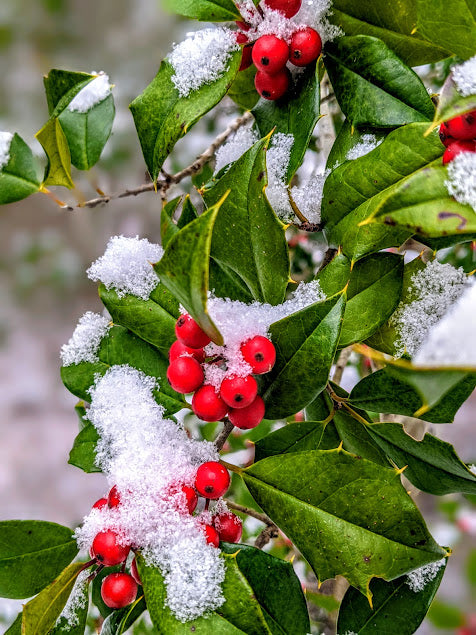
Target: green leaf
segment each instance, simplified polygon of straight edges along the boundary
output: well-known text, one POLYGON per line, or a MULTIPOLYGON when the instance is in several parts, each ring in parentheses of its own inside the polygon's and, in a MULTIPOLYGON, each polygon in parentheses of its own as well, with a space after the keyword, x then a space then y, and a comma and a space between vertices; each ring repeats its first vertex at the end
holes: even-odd
POLYGON ((246 110, 251 110, 256 105, 259 100, 259 96, 256 90, 254 81, 257 70, 253 64, 245 70, 238 72, 228 92, 228 95, 237 105, 246 110))
POLYGON ((53 523, 41 521, 30 521, 10 520, 0 522, 0 596, 13 599, 21 599, 33 596, 43 589, 71 562, 78 552, 76 542, 72 537, 72 531, 66 527, 53 523))
POLYGON ((445 603, 447 602, 442 602, 436 599, 432 604, 428 613, 428 620, 439 629, 456 629, 465 625, 466 621, 466 617, 462 609, 456 606, 445 603))
POLYGON ((343 112, 351 123, 356 127, 367 126, 382 128, 391 128, 415 122, 433 120, 434 107, 430 97, 420 78, 393 53, 384 42, 374 37, 361 35, 340 38, 334 43, 328 43, 326 47, 325 64, 339 104, 343 112))
POLYGON ((5 631, 5 635, 21 635, 22 623, 22 619, 23 615, 21 611, 17 616, 16 618, 9 628, 5 631))
MULTIPOLYGON (((153 81, 130 105, 146 164, 153 181, 156 180, 164 161, 171 152, 177 141, 205 114, 221 100, 229 88, 238 70, 241 59, 241 50, 232 53, 228 70, 215 82, 201 86, 198 90, 192 92, 186 97, 180 97, 179 93, 172 81, 174 70, 170 63, 165 59, 162 63, 160 69, 153 81)), ((197 5, 194 0, 193 6, 197 5)))
POLYGON ((443 47, 462 58, 467 59, 475 54, 476 28, 476 7, 473 0, 435 0, 429 4, 426 0, 417 0, 416 4, 418 17, 416 26, 419 33, 429 41, 443 47))
POLYGON ((329 20, 344 30, 346 35, 368 35, 382 39, 406 64, 413 66, 439 61, 449 56, 451 52, 443 50, 438 42, 429 42, 421 37, 415 30, 417 19, 416 3, 412 0, 400 0, 398 4, 389 3, 388 0, 372 0, 372 2, 355 2, 355 0, 334 0, 329 20))
POLYGON ((362 141, 363 135, 371 133, 377 141, 382 141, 388 132, 384 130, 377 130, 370 128, 355 128, 346 118, 339 131, 330 151, 326 164, 326 168, 332 171, 335 167, 340 165, 347 160, 347 155, 351 149, 362 141))
POLYGON ((178 196, 164 205, 161 212, 161 243, 164 249, 166 248, 171 239, 179 230, 177 224, 173 219, 175 213, 178 207, 182 197, 178 196))
MULTIPOLYGON (((84 589, 84 600, 83 605, 76 605, 74 609, 74 617, 69 614, 67 618, 62 617, 58 620, 53 629, 48 632, 48 635, 84 635, 88 616, 89 604, 89 583, 84 589), (70 623, 73 618, 75 624, 70 623)), ((103 628, 101 631, 102 635, 106 635, 103 628)))
POLYGON ((181 215, 177 222, 177 228, 181 229, 194 220, 199 217, 196 209, 191 200, 189 195, 186 195, 183 203, 181 215))
POLYGON ((289 278, 289 259, 284 225, 277 219, 264 194, 264 189, 267 184, 265 154, 270 138, 265 138, 255 144, 239 159, 230 168, 214 185, 204 191, 204 200, 208 206, 215 205, 229 190, 230 193, 223 205, 214 227, 211 251, 212 258, 221 266, 228 268, 243 280, 254 299, 276 305, 283 301, 289 278))
POLYGON ((44 185, 53 185, 64 186, 70 189, 74 187, 74 183, 71 174, 71 157, 68 144, 60 123, 57 118, 51 118, 45 125, 35 136, 43 147, 48 159, 44 180, 44 185))
POLYGON ((320 581, 343 574, 350 583, 369 597, 368 585, 373 576, 390 580, 415 568, 439 560, 446 552, 436 544, 429 533, 417 508, 403 487, 397 472, 339 450, 321 451, 317 450, 275 456, 264 459, 240 472, 254 499, 297 547, 312 567, 320 581))
POLYGON ((319 449, 324 450, 336 448, 339 446, 341 440, 332 421, 328 422, 320 421, 303 421, 288 424, 257 441, 255 445, 255 462, 270 456, 294 452, 299 452, 307 450, 319 449))
POLYGON ((435 115, 433 124, 437 125, 463 114, 476 110, 476 95, 471 95, 467 97, 461 96, 456 87, 453 77, 452 71, 444 83, 440 93, 435 115))
POLYGON ((401 468, 407 466, 404 473, 406 478, 421 490, 434 495, 444 495, 456 492, 470 494, 476 494, 476 478, 456 454, 453 446, 429 434, 425 435, 420 442, 405 433, 402 425, 398 423, 377 423, 368 426, 368 431, 374 440, 397 466, 401 468))
POLYGON ((273 419, 283 418, 299 411, 310 403, 324 389, 335 354, 339 338, 345 306, 345 295, 340 295, 314 304, 271 325, 270 334, 277 353, 276 362, 271 372, 263 376, 260 391, 266 405, 266 418, 273 419))
POLYGON ((102 471, 96 464, 96 447, 99 437, 95 427, 89 423, 86 427, 82 429, 76 437, 71 451, 70 451, 68 463, 77 467, 88 473, 93 473, 102 471))
POLYGON ((70 595, 77 577, 83 566, 83 563, 73 563, 68 566, 55 580, 38 595, 24 606, 23 612, 22 635, 44 635, 50 631, 54 626, 70 595))
POLYGON ((207 312, 207 301, 210 251, 214 226, 220 213, 223 213, 223 204, 229 193, 225 193, 218 202, 199 217, 188 224, 172 237, 161 260, 154 267, 164 286, 173 294, 211 338, 215 342, 220 345, 223 341, 221 335, 207 312))
MULTIPOLYGON (((340 439, 342 439, 344 449, 349 452, 383 466, 388 467, 389 463, 384 453, 373 439, 365 425, 360 421, 344 411, 336 411, 334 418, 334 424, 340 439)), ((367 418, 367 414, 360 411, 359 413, 363 418, 367 418)))
POLYGON ((121 609, 112 611, 105 619, 101 630, 101 635, 121 635, 127 631, 132 625, 142 614, 147 609, 144 597, 140 596, 135 602, 121 609))
POLYGON ((48 105, 48 109, 50 117, 59 115, 69 103, 94 77, 92 74, 71 71, 59 69, 51 69, 45 77, 43 81, 48 105))
POLYGON ((261 137, 264 137, 273 131, 277 133, 292 134, 294 138, 293 145, 291 149, 286 181, 290 182, 297 169, 301 164, 310 141, 314 129, 320 117, 320 92, 319 69, 317 65, 311 64, 298 78, 297 82, 290 90, 285 100, 271 101, 261 98, 252 111, 261 137))
POLYGON ((21 200, 38 191, 40 187, 41 179, 39 172, 37 163, 30 148, 16 132, 11 141, 9 151, 9 160, 4 166, 0 168, 0 204, 5 204, 15 202, 21 200))
POLYGON ((362 259, 353 266, 350 260, 342 254, 338 254, 319 274, 317 278, 323 291, 328 296, 332 295, 343 289, 348 282, 347 300, 339 345, 345 347, 353 343, 364 340, 374 333, 392 314, 398 305, 401 295, 404 265, 403 257, 389 253, 376 253, 362 259))
POLYGON ((422 590, 417 592, 413 591, 407 583, 407 576, 400 577, 390 582, 377 579, 371 581, 370 588, 373 598, 373 608, 368 602, 356 589, 349 588, 342 601, 338 619, 337 628, 339 633, 346 633, 351 631, 357 635, 374 635, 379 632, 388 635, 411 635, 416 632, 426 614, 439 587, 446 568, 446 563, 438 571, 434 579, 427 582, 422 590))
POLYGON ((240 20, 240 14, 236 6, 232 0, 164 0, 165 6, 170 10, 181 15, 198 20, 209 22, 233 21, 240 20))

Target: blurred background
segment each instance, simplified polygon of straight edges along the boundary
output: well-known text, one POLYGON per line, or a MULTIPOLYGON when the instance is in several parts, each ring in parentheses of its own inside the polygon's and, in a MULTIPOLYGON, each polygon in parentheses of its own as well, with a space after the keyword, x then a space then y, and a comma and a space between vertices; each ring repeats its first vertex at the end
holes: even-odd
MULTIPOLYGON (((84 270, 102 253, 111 234, 140 235, 159 243, 161 200, 150 192, 139 197, 113 201, 109 206, 66 212, 41 193, 0 210, 0 425, 3 437, 0 446, 0 519, 44 519, 75 527, 96 499, 104 494, 104 479, 98 474, 87 475, 66 463, 78 427, 73 407, 77 400, 63 388, 59 374, 59 347, 69 339, 80 316, 87 310, 102 311, 94 283, 88 281, 84 270)), ((0 129, 19 133, 41 158, 44 154, 33 136, 49 118, 41 79, 52 68, 89 72, 104 70, 115 85, 116 117, 112 136, 98 165, 89 173, 74 172, 76 191, 57 190, 56 195, 71 203, 94 198, 96 187, 110 194, 145 182, 145 169, 128 104, 149 83, 175 40, 179 41, 193 25, 165 13, 157 0, 0 0, 0 129)), ((431 617, 419 630, 420 634, 458 632, 458 628, 476 618, 475 600, 476 582, 476 507, 462 497, 433 498, 419 493, 418 500, 437 542, 455 548, 431 617)), ((212 113, 177 147, 171 168, 187 166, 212 140, 216 129, 222 130, 238 113, 227 103, 217 112, 212 113)), ((437 425, 437 436, 455 444, 462 459, 474 463, 474 397, 462 407, 453 425, 437 425)), ((319 243, 297 243, 293 254, 307 266, 316 266, 320 251, 319 243)), ((4 632, 18 611, 19 603, 0 600, 0 633, 4 632)), ((350 386, 358 373, 350 367, 345 377, 350 386)), ((471 251, 459 256, 474 265, 471 251)))

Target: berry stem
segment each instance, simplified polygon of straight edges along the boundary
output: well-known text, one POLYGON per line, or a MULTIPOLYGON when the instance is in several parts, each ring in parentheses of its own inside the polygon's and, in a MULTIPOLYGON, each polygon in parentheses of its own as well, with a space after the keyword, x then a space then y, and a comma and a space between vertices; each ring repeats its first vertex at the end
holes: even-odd
POLYGON ((90 583, 98 574, 101 570, 105 568, 105 565, 101 564, 99 564, 99 566, 91 573, 87 579, 87 582, 90 583))
POLYGON ((233 430, 234 426, 228 419, 226 419, 222 430, 218 436, 215 440, 215 446, 218 451, 222 450, 223 447, 227 439, 233 430))
POLYGON ((243 468, 241 468, 237 466, 220 459, 219 463, 225 467, 228 470, 240 475, 244 471, 243 468))
POLYGON ((248 515, 262 522, 268 526, 275 526, 274 522, 266 515, 251 508, 247 507, 226 499, 225 501, 228 507, 235 510, 248 515))
POLYGON ((309 221, 302 213, 297 206, 295 202, 289 189, 288 187, 287 191, 289 202, 294 213, 301 222, 302 223, 309 223, 309 221))

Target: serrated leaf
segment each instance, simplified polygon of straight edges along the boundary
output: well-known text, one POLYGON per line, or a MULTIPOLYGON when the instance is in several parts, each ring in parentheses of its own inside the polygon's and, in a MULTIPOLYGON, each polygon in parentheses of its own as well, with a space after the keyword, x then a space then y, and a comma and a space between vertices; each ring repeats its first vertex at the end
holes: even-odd
POLYGON ((99 437, 96 429, 92 424, 88 423, 86 427, 82 429, 76 437, 74 441, 73 447, 70 452, 68 463, 81 469, 87 473, 93 473, 103 471, 96 464, 96 447, 99 437))
MULTIPOLYGON (((375 463, 383 466, 388 467, 389 463, 384 453, 379 446, 373 439, 365 425, 359 420, 353 417, 345 411, 336 411, 333 421, 338 435, 342 441, 344 449, 359 457, 362 457, 375 463)), ((367 418, 366 413, 358 412, 363 418, 367 418)))
POLYGON ((363 593, 369 595, 368 585, 373 576, 390 580, 415 568, 441 559, 446 553, 433 540, 416 506, 403 487, 398 472, 338 450, 321 451, 317 450, 269 457, 242 471, 241 475, 256 502, 282 530, 303 554, 321 581, 341 574, 363 593))
POLYGON ((13 599, 21 599, 31 597, 43 589, 71 562, 78 552, 76 541, 72 538, 72 531, 66 527, 53 523, 41 521, 32 521, 10 520, 0 522, 0 596, 13 599))
POLYGON ((48 159, 44 180, 44 185, 56 185, 66 187, 70 189, 74 187, 74 183, 71 174, 71 157, 68 144, 60 123, 57 118, 51 118, 45 125, 35 136, 43 147, 48 159))
POLYGON ((256 105, 259 100, 259 96, 256 90, 254 81, 257 70, 253 64, 245 70, 238 72, 228 92, 228 95, 237 105, 246 110, 251 110, 256 105))
POLYGON ((445 81, 441 90, 434 118, 433 125, 437 125, 463 114, 476 110, 476 95, 471 95, 464 98, 457 90, 453 77, 452 71, 445 81))
POLYGON ((462 58, 467 59, 475 54, 476 30, 476 7, 473 0, 435 0, 429 4, 426 0, 417 0, 416 4, 418 17, 416 26, 419 33, 429 41, 443 47, 462 58))
POLYGON ((41 179, 37 163, 30 148, 16 132, 11 141, 9 149, 9 159, 7 163, 0 168, 0 204, 6 204, 15 202, 21 200, 38 191, 40 187, 41 179))
POLYGON ((203 85, 197 90, 193 91, 186 97, 181 97, 172 80, 175 71, 168 61, 164 60, 155 78, 143 92, 130 105, 146 164, 153 181, 156 180, 164 161, 171 152, 177 141, 205 114, 221 100, 229 88, 239 68, 241 57, 241 50, 232 53, 228 69, 219 79, 212 83, 203 85))
POLYGON ((161 221, 160 226, 162 247, 165 249, 167 245, 175 234, 178 233, 179 229, 173 218, 178 207, 182 197, 178 196, 164 205, 161 211, 161 221))
POLYGON ((215 224, 210 255, 221 266, 228 268, 242 279, 254 299, 276 305, 283 301, 289 278, 289 259, 284 225, 278 220, 265 197, 264 190, 267 184, 265 155, 269 137, 256 143, 239 159, 230 168, 216 183, 204 191, 204 200, 208 206, 214 205, 229 191, 231 192, 223 204, 221 212, 215 224))
POLYGON ((165 6, 170 10, 181 15, 198 20, 209 22, 232 21, 240 19, 240 14, 236 6, 232 0, 165 0, 165 6))
POLYGON ((333 43, 327 43, 325 50, 325 64, 339 104, 347 118, 354 126, 363 127, 391 128, 415 122, 433 120, 434 107, 430 97, 420 78, 393 53, 384 42, 374 37, 360 35, 340 38, 333 43))
POLYGON ((59 69, 51 69, 43 80, 48 107, 50 117, 59 115, 67 105, 94 77, 92 74, 71 71, 59 69))
POLYGON ((255 445, 255 461, 271 456, 293 452, 298 452, 308 450, 319 449, 324 450, 336 448, 340 445, 341 440, 332 421, 328 422, 320 421, 304 421, 300 422, 290 423, 258 440, 255 445))

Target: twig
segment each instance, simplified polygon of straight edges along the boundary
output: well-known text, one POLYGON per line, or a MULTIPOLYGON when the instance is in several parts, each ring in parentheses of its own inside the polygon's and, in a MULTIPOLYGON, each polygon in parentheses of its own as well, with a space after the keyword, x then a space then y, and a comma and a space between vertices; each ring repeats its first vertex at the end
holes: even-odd
POLYGON ((223 447, 228 437, 233 430, 234 426, 228 419, 226 419, 223 428, 221 432, 216 439, 214 443, 217 450, 220 451, 223 447))
POLYGON ((279 535, 279 531, 276 525, 269 525, 260 533, 255 541, 254 546, 259 549, 261 549, 273 539, 279 535))
POLYGON ((268 526, 275 526, 272 520, 266 515, 251 508, 249 508, 229 500, 225 500, 226 503, 230 508, 253 517, 262 522, 268 526))
POLYGON ((339 384, 342 378, 343 373, 351 355, 352 351, 352 347, 350 346, 343 349, 340 353, 336 364, 335 371, 333 377, 333 383, 339 384))
POLYGON ((318 273, 320 273, 333 259, 337 253, 338 250, 334 248, 328 248, 325 253, 323 260, 317 272, 318 273))

